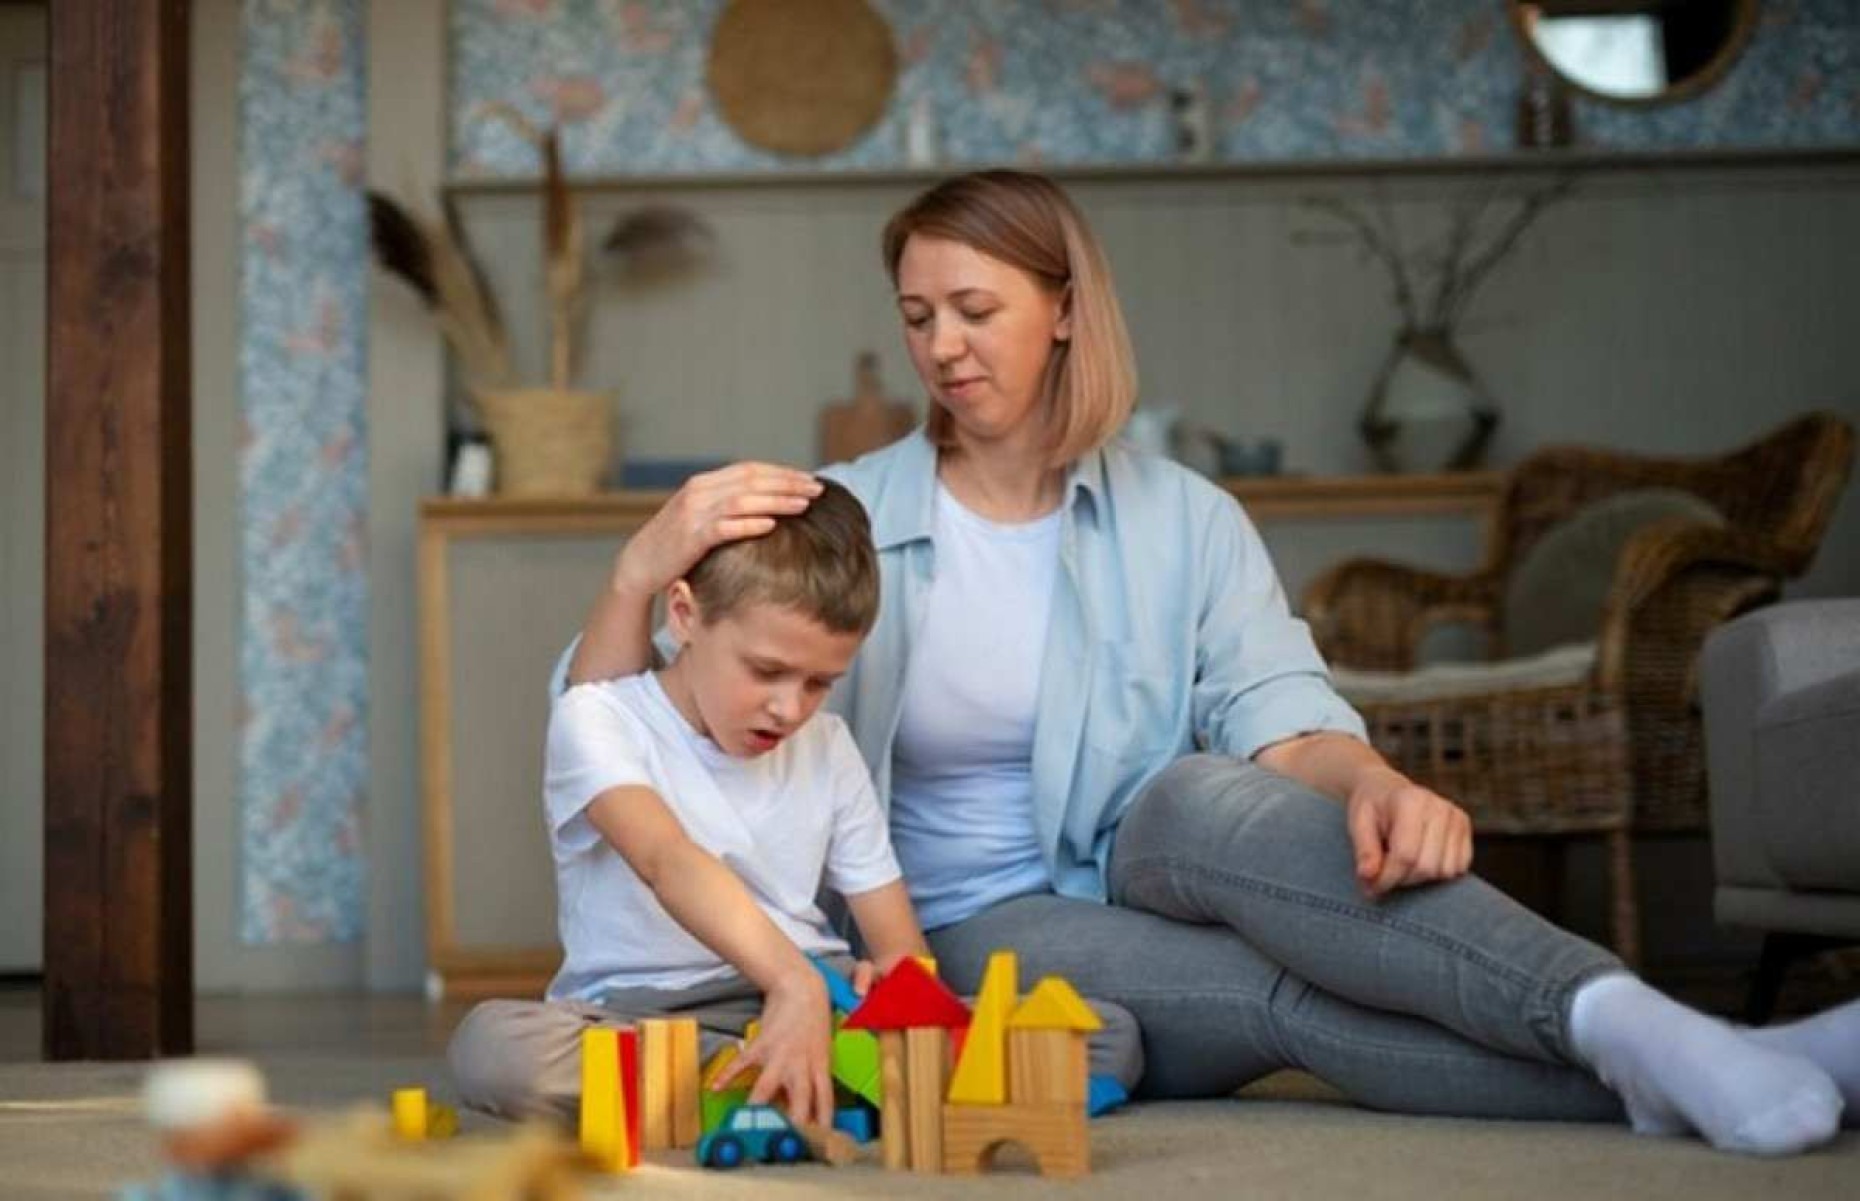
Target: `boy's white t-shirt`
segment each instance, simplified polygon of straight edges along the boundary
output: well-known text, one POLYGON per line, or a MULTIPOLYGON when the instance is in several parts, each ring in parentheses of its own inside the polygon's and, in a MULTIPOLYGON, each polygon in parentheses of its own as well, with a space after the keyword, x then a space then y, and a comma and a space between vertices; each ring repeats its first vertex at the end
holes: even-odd
POLYGON ((816 902, 821 886, 852 896, 892 883, 901 876, 866 766, 841 718, 823 711, 764 756, 734 759, 692 728, 651 673, 575 686, 558 696, 551 710, 545 769, 545 805, 557 877, 558 925, 566 960, 548 990, 549 998, 597 1001, 612 989, 683 988, 726 975, 734 968, 682 928, 588 818, 587 807, 608 789, 630 785, 650 788, 661 798, 693 841, 716 856, 744 883, 762 911, 806 953, 839 953, 848 950, 816 902))

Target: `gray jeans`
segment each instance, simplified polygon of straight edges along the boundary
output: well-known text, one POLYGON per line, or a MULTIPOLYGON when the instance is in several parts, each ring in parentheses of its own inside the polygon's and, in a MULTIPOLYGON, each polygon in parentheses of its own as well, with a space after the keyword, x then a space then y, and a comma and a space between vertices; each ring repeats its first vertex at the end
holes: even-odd
POLYGON ((1565 1120, 1621 1120, 1617 1096, 1573 1061, 1566 1032, 1570 998, 1587 978, 1622 967, 1614 955, 1545 921, 1474 876, 1406 890, 1372 901, 1358 891, 1343 807, 1257 765, 1224 757, 1197 754, 1178 761, 1149 783, 1122 819, 1114 841, 1108 905, 1043 894, 1014 898, 929 935, 943 977, 958 989, 974 989, 990 950, 1013 946, 1027 978, 1057 972, 1087 994, 1121 1005, 1135 1015, 1143 1033, 1146 1070, 1139 1096, 1222 1097, 1277 1068, 1303 1068, 1367 1107, 1408 1113, 1565 1120))
MULTIPOLYGON (((473 1007, 454 1033, 448 1049, 448 1062, 460 1102, 467 1106, 507 1118, 550 1117, 573 1121, 579 1103, 581 1032, 594 1025, 620 1025, 646 1017, 686 1016, 699 1022, 700 1057, 707 1060, 719 1047, 740 1037, 748 1023, 761 1015, 762 995, 752 982, 734 974, 718 980, 679 990, 633 989, 611 992, 598 1004, 569 1001, 492 1000, 473 1007)), ((1143 1071, 1141 1039, 1134 1018, 1120 1007, 1087 999, 1105 1026, 1090 1037, 1090 1071, 1115 1077, 1127 1091, 1133 1090, 1143 1071)), ((844 974, 850 974, 852 960, 840 957, 829 961, 844 974)))

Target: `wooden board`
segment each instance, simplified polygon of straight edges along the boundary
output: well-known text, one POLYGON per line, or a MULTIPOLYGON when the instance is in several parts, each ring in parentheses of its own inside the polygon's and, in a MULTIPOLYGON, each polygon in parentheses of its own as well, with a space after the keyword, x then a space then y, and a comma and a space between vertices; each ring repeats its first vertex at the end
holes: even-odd
POLYGON ((165 0, 62 0, 48 9, 51 62, 46 402, 46 567, 44 1052, 51 1059, 136 1059, 191 1052, 193 1032, 192 830, 192 514, 188 102, 188 21, 165 0))

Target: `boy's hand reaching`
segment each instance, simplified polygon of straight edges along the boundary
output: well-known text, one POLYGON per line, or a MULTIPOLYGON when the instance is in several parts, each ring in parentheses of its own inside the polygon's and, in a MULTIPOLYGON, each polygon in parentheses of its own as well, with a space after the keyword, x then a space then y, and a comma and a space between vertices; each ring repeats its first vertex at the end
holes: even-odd
POLYGON ((834 1094, 831 1073, 831 1015, 824 981, 809 965, 802 971, 787 976, 766 994, 758 1035, 720 1077, 715 1087, 724 1088, 750 1066, 761 1072, 748 1097, 749 1104, 769 1104, 778 1094, 784 1097, 790 1119, 831 1127, 834 1111, 834 1094))

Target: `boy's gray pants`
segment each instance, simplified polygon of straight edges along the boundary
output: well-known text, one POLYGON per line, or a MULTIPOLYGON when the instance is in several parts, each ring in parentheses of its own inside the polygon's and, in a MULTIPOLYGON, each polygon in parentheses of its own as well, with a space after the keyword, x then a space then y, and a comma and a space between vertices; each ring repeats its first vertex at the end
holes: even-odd
MULTIPOLYGON (((611 992, 598 1004, 570 1001, 492 1000, 472 1008, 453 1035, 447 1055, 460 1102, 468 1106, 505 1118, 550 1117, 573 1122, 579 1104, 581 1035, 589 1026, 622 1025, 645 1017, 695 1017, 699 1026, 701 1057, 706 1060, 720 1047, 739 1038, 749 1022, 761 1016, 762 996, 754 984, 735 974, 684 990, 636 989, 611 992)), ((1127 1092, 1134 1092, 1143 1070, 1141 1039, 1134 1017, 1119 1006, 1087 1001, 1105 1024, 1090 1040, 1090 1071, 1115 1077, 1127 1092)), ((850 975, 851 959, 828 960, 842 974, 850 975)))

